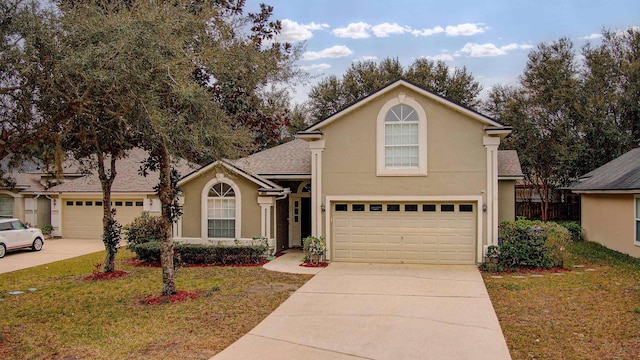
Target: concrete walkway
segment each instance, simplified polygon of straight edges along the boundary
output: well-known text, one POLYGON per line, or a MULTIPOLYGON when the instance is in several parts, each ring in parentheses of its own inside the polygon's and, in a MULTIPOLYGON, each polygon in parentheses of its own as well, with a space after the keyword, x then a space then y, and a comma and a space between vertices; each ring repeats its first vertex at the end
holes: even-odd
POLYGON ((217 360, 234 359, 391 359, 488 359, 497 360, 510 359, 506 343, 480 273, 475 266, 445 266, 334 263, 321 270, 253 330, 213 358, 217 360))
POLYGON ((51 240, 46 240, 42 250, 38 252, 33 252, 29 250, 23 250, 7 252, 5 257, 0 259, 0 273, 5 273, 71 258, 91 253, 105 250, 102 240, 70 239, 53 239, 51 240))
POLYGON ((325 268, 321 267, 304 267, 300 266, 305 256, 303 251, 295 249, 284 250, 284 254, 269 262, 263 265, 264 268, 271 271, 299 274, 316 274, 325 268))

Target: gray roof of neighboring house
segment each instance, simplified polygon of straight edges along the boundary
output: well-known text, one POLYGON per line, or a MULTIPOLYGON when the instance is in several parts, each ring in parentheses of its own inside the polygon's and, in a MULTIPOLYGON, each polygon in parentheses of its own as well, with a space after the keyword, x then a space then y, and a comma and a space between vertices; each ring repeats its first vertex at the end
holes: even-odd
POLYGON ((517 152, 516 150, 498 150, 498 177, 521 178, 524 176, 521 167, 517 152))
MULTIPOLYGON (((112 186, 112 193, 125 192, 152 193, 159 180, 158 172, 149 172, 146 177, 139 174, 142 162, 148 157, 148 153, 141 149, 128 150, 128 157, 116 161, 116 170, 117 174, 112 186)), ((100 180, 95 169, 90 174, 77 179, 65 182, 49 189, 50 192, 74 192, 78 193, 91 192, 102 192, 100 180)), ((193 171, 197 167, 184 160, 180 160, 175 166, 181 176, 185 175, 193 171)))
POLYGON ((640 148, 636 148, 607 163, 596 169, 580 177, 578 181, 569 188, 574 191, 591 191, 589 190, 602 191, 640 190, 640 148))
POLYGON ((311 175, 311 153, 308 142, 300 139, 295 139, 288 142, 237 160, 231 161, 231 163, 249 173, 256 174, 268 177, 275 175, 311 175))

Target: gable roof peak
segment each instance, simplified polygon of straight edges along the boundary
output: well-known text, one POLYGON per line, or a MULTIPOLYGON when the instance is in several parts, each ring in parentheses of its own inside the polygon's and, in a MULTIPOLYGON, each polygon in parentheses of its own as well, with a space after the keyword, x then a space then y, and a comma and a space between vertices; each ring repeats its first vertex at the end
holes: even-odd
POLYGON ((365 97, 349 105, 330 116, 310 126, 304 130, 298 133, 303 135, 316 132, 337 119, 361 107, 375 99, 383 95, 400 87, 405 87, 441 104, 481 122, 490 127, 501 128, 506 128, 506 126, 492 118, 473 110, 463 106, 432 92, 403 78, 399 78, 365 97))

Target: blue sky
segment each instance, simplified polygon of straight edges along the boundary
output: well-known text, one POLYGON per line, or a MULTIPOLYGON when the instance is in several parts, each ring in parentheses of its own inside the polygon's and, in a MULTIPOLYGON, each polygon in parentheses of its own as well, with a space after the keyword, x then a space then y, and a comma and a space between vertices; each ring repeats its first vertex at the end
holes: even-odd
POLYGON ((310 84, 297 86, 294 101, 299 102, 305 101, 309 87, 324 76, 331 74, 341 76, 353 61, 368 59, 379 61, 387 57, 398 58, 405 68, 418 57, 445 60, 450 68, 465 66, 482 85, 486 92, 495 84, 515 83, 525 67, 528 52, 540 43, 553 41, 563 37, 571 38, 577 50, 588 41, 599 44, 599 35, 602 29, 620 30, 640 25, 640 0, 550 0, 446 1, 418 0, 247 0, 246 11, 257 11, 261 2, 274 6, 274 18, 283 21, 283 30, 280 40, 294 43, 305 42, 305 52, 298 64, 315 77, 310 84))

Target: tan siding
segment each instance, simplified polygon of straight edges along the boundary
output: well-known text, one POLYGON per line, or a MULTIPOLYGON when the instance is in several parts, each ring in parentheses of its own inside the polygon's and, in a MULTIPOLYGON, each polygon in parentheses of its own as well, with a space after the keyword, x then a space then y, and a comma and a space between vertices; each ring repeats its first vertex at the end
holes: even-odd
POLYGON ((477 121, 405 88, 400 88, 382 96, 323 128, 325 143, 322 166, 323 197, 330 195, 373 195, 377 196, 392 195, 435 196, 480 195, 486 190, 486 150, 483 145, 484 125, 477 121), (402 93, 413 98, 423 106, 427 117, 427 176, 379 177, 376 173, 376 121, 379 110, 388 101, 402 93))
POLYGON ((186 238, 201 238, 201 198, 203 189, 206 184, 216 176, 216 173, 224 173, 226 177, 233 181, 240 189, 242 202, 241 207, 242 216, 241 225, 241 238, 250 238, 260 235, 260 207, 257 202, 258 194, 258 186, 240 175, 232 174, 221 166, 219 166, 182 186, 183 194, 185 201, 182 219, 182 236, 186 238))
POLYGON ((582 225, 584 228, 586 240, 597 242, 614 250, 621 252, 626 253, 635 257, 640 257, 640 246, 634 246, 635 229, 634 212, 634 195, 630 194, 626 195, 609 195, 581 194, 582 218, 582 225))
POLYGON ((499 221, 503 221, 508 220, 510 221, 515 220, 515 180, 500 180, 498 184, 499 188, 498 191, 499 211, 498 215, 499 221))

